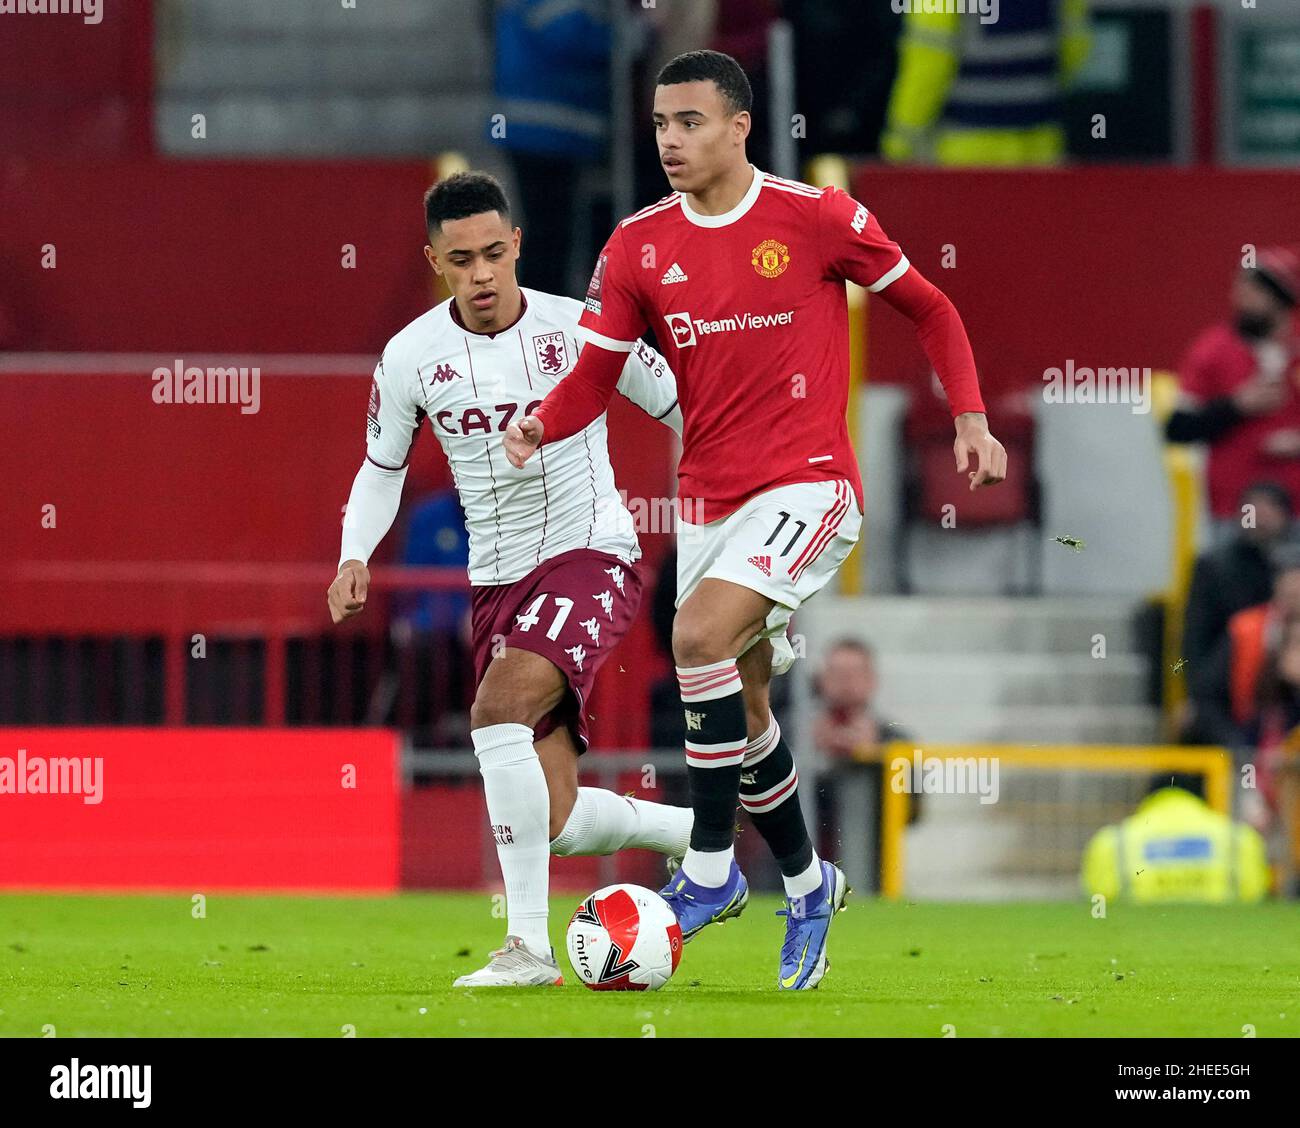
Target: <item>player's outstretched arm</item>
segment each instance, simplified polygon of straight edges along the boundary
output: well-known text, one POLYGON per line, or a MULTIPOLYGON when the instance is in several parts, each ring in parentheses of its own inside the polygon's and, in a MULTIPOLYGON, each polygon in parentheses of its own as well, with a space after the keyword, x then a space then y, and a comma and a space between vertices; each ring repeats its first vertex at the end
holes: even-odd
POLYGON ((972 350, 961 318, 951 300, 910 265, 905 273, 880 292, 880 296, 912 321, 923 349, 939 377, 949 401, 956 430, 954 451, 958 473, 967 473, 971 490, 1004 481, 1007 470, 1006 451, 989 430, 972 350), (972 454, 976 460, 975 470, 968 470, 972 454))
POLYGON ((973 489, 1003 481, 1006 473, 1006 452, 989 432, 972 350, 959 314, 945 294, 919 274, 865 206, 837 188, 823 191, 819 203, 822 243, 826 251, 825 263, 828 273, 852 281, 875 293, 912 321, 919 340, 945 390, 957 432, 954 447, 958 472, 967 472, 973 489), (970 455, 977 457, 977 470, 967 471, 970 455))
POLYGON ((627 360, 626 352, 613 351, 589 343, 583 349, 571 373, 554 387, 534 414, 508 425, 503 441, 509 462, 521 469, 542 441, 558 442, 582 431, 605 411, 627 360))
POLYGON ((408 467, 392 469, 379 466, 367 457, 356 475, 344 515, 339 572, 326 594, 332 621, 336 624, 354 616, 364 609, 370 580, 367 562, 395 520, 408 467))

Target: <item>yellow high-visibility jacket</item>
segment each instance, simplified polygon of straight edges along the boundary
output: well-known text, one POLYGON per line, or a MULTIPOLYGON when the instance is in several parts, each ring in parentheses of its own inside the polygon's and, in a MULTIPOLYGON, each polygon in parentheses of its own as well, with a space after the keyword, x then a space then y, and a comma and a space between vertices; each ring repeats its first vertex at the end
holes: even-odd
POLYGON ((1264 898, 1271 884, 1264 840, 1251 826, 1235 822, 1181 788, 1164 788, 1147 796, 1128 819, 1097 831, 1085 850, 1080 883, 1086 896, 1101 894, 1108 899, 1121 898, 1141 903, 1193 902, 1204 903, 1254 902, 1264 898))
POLYGON ((934 163, 944 166, 1047 166, 1061 162, 1065 153, 1065 135, 1061 120, 1060 92, 1083 66, 1091 47, 1086 0, 1001 0, 996 21, 985 23, 977 13, 905 11, 898 65, 880 148, 888 161, 934 163))

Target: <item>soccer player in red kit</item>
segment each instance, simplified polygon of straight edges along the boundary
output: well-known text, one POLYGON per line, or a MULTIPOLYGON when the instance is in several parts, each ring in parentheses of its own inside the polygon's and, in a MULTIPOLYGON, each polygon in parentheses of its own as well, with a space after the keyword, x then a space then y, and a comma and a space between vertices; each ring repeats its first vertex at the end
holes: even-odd
POLYGON ((588 346, 572 372, 557 384, 534 414, 508 426, 505 443, 512 464, 520 468, 538 446, 570 436, 604 411, 627 351, 652 326, 676 375, 684 424, 679 471, 679 591, 672 643, 684 709, 694 824, 683 868, 662 892, 690 939, 706 925, 740 913, 748 887, 734 860, 734 819, 738 797, 780 865, 788 904, 778 980, 781 989, 815 988, 827 968, 827 930, 847 891, 842 871, 816 857, 797 801, 795 763, 767 704, 770 675, 788 668, 793 656, 784 631, 792 613, 829 580, 857 541, 862 519, 861 475, 847 432, 848 338, 846 279, 863 285, 909 317, 944 386, 955 421, 957 471, 968 471, 971 490, 1003 480, 1006 453, 988 431, 968 337, 951 302, 915 270, 866 207, 836 188, 819 189, 763 173, 745 158, 752 96, 744 70, 728 55, 703 50, 677 57, 659 73, 653 121, 662 165, 675 192, 620 222, 597 261, 578 330, 588 346))

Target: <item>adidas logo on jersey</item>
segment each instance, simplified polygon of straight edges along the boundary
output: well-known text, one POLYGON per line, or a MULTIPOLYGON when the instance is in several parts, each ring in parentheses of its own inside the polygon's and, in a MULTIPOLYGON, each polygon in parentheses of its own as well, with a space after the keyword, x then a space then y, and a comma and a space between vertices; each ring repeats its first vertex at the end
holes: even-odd
POLYGON ((688 281, 688 276, 675 261, 661 279, 661 285, 667 285, 688 281))
POLYGON ((758 568, 765 575, 771 577, 771 556, 751 556, 747 562, 758 568))
POLYGON ((460 378, 461 374, 457 371, 449 364, 440 364, 436 368, 431 378, 434 383, 446 382, 456 378, 460 378))

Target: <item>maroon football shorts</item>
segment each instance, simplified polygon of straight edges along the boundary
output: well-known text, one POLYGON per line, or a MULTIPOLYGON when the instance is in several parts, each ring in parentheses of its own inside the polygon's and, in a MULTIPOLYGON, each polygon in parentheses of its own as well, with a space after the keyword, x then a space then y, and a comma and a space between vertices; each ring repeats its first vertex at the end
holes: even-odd
POLYGON ((566 678, 570 692, 533 730, 538 741, 562 725, 568 725, 581 753, 588 744, 586 708, 597 670, 627 631, 635 617, 642 594, 642 580, 636 568, 607 553, 584 548, 572 550, 545 561, 526 576, 510 584, 472 587, 472 638, 476 686, 480 684, 493 657, 505 646, 531 651, 549 660, 566 678))

